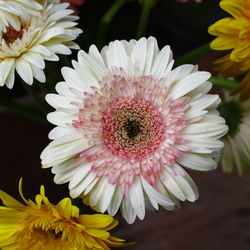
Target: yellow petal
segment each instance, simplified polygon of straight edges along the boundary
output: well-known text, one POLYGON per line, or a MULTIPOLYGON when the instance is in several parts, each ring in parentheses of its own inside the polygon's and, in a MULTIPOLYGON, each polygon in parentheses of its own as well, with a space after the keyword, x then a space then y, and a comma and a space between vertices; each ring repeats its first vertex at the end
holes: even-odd
POLYGON ((40 208, 41 208, 42 200, 43 202, 43 197, 39 194, 37 194, 35 198, 37 206, 40 208))
MULTIPOLYGON (((83 233, 85 241, 85 243, 89 249, 103 249, 102 245, 99 244, 98 241, 94 240, 96 239, 84 232, 83 233)), ((108 247, 107 249, 109 249, 108 247)))
POLYGON ((0 198, 5 206, 12 208, 18 209, 19 210, 23 210, 25 207, 25 205, 24 205, 6 193, 4 191, 0 190, 0 198))
POLYGON ((70 216, 74 217, 78 217, 79 215, 79 208, 73 205, 72 206, 72 215, 70 216))
POLYGON ((114 220, 112 216, 107 215, 103 214, 94 214, 92 215, 80 215, 79 217, 79 221, 83 224, 87 226, 85 227, 94 228, 104 228, 111 224, 113 221, 114 220))
POLYGON ((239 30, 243 28, 245 29, 246 28, 249 26, 249 20, 243 17, 242 17, 235 19, 231 18, 232 20, 232 21, 228 23, 228 27, 229 25, 232 29, 239 30))
POLYGON ((56 208, 63 217, 69 219, 71 218, 72 210, 71 211, 72 204, 70 198, 66 197, 68 198, 65 198, 59 202, 56 206, 56 208))
POLYGON ((242 61, 250 55, 250 45, 248 41, 244 40, 245 41, 240 41, 238 45, 239 46, 234 49, 233 50, 230 55, 230 59, 235 62, 240 62, 242 61))
POLYGON ((112 247, 123 247, 130 246, 135 244, 135 242, 125 243, 125 240, 111 236, 110 236, 108 240, 107 241, 108 245, 112 247))
POLYGON ((120 223, 118 221, 114 219, 112 223, 104 228, 102 228, 108 231, 112 229, 118 225, 120 223))
POLYGON ((108 234, 108 232, 104 230, 91 229, 87 229, 85 230, 89 235, 103 239, 105 239, 109 238, 110 234, 109 232, 108 234))
POLYGON ((221 19, 212 25, 208 28, 208 31, 211 35, 218 36, 225 34, 233 34, 237 35, 239 28, 240 27, 234 28, 236 27, 231 27, 231 25, 230 25, 234 20, 234 19, 230 17, 226 17, 226 18, 221 19))
POLYGON ((22 189, 22 178, 20 178, 19 183, 19 187, 18 185, 19 191, 19 193, 23 200, 23 202, 24 200, 27 205, 29 203, 27 199, 24 197, 22 189))
POLYGON ((214 62, 215 66, 213 69, 214 70, 220 72, 224 77, 237 76, 241 74, 242 74, 242 72, 240 68, 241 66, 241 64, 234 62, 230 59, 230 54, 227 55, 223 57, 218 59, 214 62))
MULTIPOLYGON (((10 237, 13 235, 11 234, 4 234, 0 233, 0 249, 4 250, 7 249, 9 249, 4 246, 8 246, 14 243, 15 241, 15 237, 10 237)), ((16 248, 8 248, 10 249, 15 250, 16 248)))
POLYGON ((212 49, 217 50, 227 50, 235 48, 237 46, 238 40, 236 36, 226 35, 222 35, 213 40, 210 45, 212 49))
POLYGON ((220 3, 220 7, 230 14, 234 17, 241 17, 243 15, 243 11, 242 10, 244 6, 244 1, 242 0, 222 0, 220 3))

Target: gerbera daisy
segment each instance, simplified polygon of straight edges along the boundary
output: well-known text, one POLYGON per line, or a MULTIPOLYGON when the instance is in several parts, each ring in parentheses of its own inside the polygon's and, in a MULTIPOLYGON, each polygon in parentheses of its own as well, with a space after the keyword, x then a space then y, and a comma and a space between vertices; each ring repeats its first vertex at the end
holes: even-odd
POLYGON ((243 102, 239 102, 238 96, 229 96, 226 92, 225 99, 222 104, 218 108, 220 113, 225 119, 229 128, 229 132, 223 137, 224 147, 221 151, 220 156, 220 161, 222 165, 224 171, 228 173, 232 172, 233 168, 236 167, 240 175, 241 175, 249 169, 250 163, 250 100, 243 102))
POLYGON ((7 30, 7 26, 13 26, 15 30, 19 31, 21 27, 20 20, 19 22, 19 17, 21 17, 25 20, 29 19, 30 14, 31 15, 37 15, 38 11, 42 9, 42 6, 35 1, 33 0, 1 0, 0 3, 0 32, 6 32, 7 30))
POLYGON ((207 94, 211 87, 211 83, 207 81, 210 77, 210 73, 198 71, 196 66, 190 65, 183 65, 172 70, 173 63, 171 49, 167 46, 160 50, 155 39, 151 37, 149 39, 143 38, 138 41, 115 41, 104 47, 100 54, 94 45, 91 46, 88 54, 83 51, 78 52, 78 62, 73 61, 73 69, 65 67, 61 70, 65 81, 56 85, 57 94, 47 94, 46 101, 57 110, 48 115, 48 120, 58 126, 49 133, 49 138, 53 140, 41 154, 42 163, 44 168, 53 166, 52 171, 55 175, 55 182, 59 184, 69 182, 70 196, 75 197, 80 195, 84 196, 84 201, 99 211, 114 215, 120 206, 123 215, 129 223, 134 222, 136 215, 143 220, 145 213, 145 206, 158 209, 158 203, 167 209, 172 210, 178 204, 176 199, 194 201, 198 198, 198 191, 193 181, 181 166, 197 170, 206 171, 216 168, 216 163, 211 157, 211 153, 222 148, 224 144, 218 139, 228 131, 224 120, 214 111, 220 100, 218 96, 207 94))
POLYGON ((109 246, 114 247, 123 247, 130 244, 124 242, 124 240, 110 236, 109 230, 117 226, 118 221, 108 215, 95 214, 91 215, 85 214, 79 215, 79 208, 71 204, 70 198, 65 198, 56 205, 52 204, 45 195, 44 187, 41 185, 40 194, 36 194, 35 202, 25 199, 22 192, 22 180, 19 181, 19 191, 25 205, 16 200, 0 189, 0 198, 5 206, 0 206, 0 247, 2 250, 9 249, 15 250, 20 249, 38 250, 49 249, 61 250, 104 249, 110 249, 109 246))
POLYGON ((59 59, 56 53, 61 54, 71 54, 70 48, 77 49, 78 47, 72 40, 76 39, 81 32, 81 30, 74 27, 77 23, 73 22, 79 18, 70 14, 74 11, 67 9, 68 5, 67 3, 61 4, 56 1, 51 2, 45 1, 42 9, 37 16, 32 15, 26 20, 21 17, 18 20, 21 27, 18 31, 12 24, 8 26, 6 32, 0 32, 0 86, 6 85, 9 89, 13 87, 15 76, 15 69, 25 82, 31 85, 33 82, 33 77, 41 82, 45 82, 45 76, 43 70, 45 66, 44 60, 55 61, 59 59))
MULTIPOLYGON (((208 32, 213 35, 218 37, 211 42, 211 48, 215 50, 223 50, 227 51, 230 50, 229 54, 215 61, 215 70, 220 72, 223 76, 228 77, 233 76, 237 76, 250 70, 250 44, 249 40, 250 18, 249 16, 250 0, 222 0, 220 3, 221 8, 223 9, 231 15, 231 17, 227 17, 220 20, 215 23, 209 27, 208 32)), ((246 87, 246 85, 241 84, 238 90, 242 93, 249 87, 249 83, 246 87)))

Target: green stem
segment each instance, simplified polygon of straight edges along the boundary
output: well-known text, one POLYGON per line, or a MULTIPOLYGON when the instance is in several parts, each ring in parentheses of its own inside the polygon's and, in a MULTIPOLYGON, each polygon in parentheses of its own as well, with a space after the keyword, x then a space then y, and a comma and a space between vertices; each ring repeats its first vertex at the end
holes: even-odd
POLYGON ((104 44, 108 28, 110 24, 114 17, 117 13, 125 4, 127 0, 116 0, 111 6, 101 19, 97 35, 97 43, 99 47, 102 47, 104 44))
POLYGON ((226 78, 220 77, 212 77, 208 80, 213 83, 213 85, 228 89, 228 90, 232 90, 239 86, 239 82, 235 80, 231 80, 226 78))
POLYGON ((144 35, 148 21, 150 13, 150 11, 153 5, 153 0, 144 0, 143 6, 140 18, 139 24, 137 29, 136 38, 138 39, 144 35))
POLYGON ((44 123, 46 123, 46 119, 44 119, 43 114, 42 114, 36 110, 32 108, 24 106, 25 105, 18 104, 14 102, 9 100, 10 99, 5 99, 1 98, 0 101, 0 107, 2 107, 6 109, 14 112, 20 115, 22 115, 30 118, 37 121, 44 123))
POLYGON ((35 90, 35 87, 34 86, 30 86, 24 82, 22 81, 23 86, 29 95, 30 95, 37 106, 42 112, 43 114, 47 114, 49 111, 47 106, 45 102, 41 100, 38 94, 35 90))
POLYGON ((175 61, 175 66, 177 66, 188 63, 193 63, 199 59, 203 56, 211 52, 212 51, 209 44, 206 44, 186 54, 175 61))

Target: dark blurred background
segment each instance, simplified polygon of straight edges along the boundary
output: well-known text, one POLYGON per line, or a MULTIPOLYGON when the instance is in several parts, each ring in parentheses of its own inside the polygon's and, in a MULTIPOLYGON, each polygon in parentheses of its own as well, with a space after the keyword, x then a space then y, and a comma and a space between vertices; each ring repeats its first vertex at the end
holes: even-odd
MULTIPOLYGON (((137 220, 133 225, 128 225, 118 214, 116 218, 120 220, 120 226, 113 231, 116 236, 138 243, 129 249, 158 250, 250 250, 250 174, 241 178, 235 173, 229 175, 223 174, 220 167, 215 171, 208 173, 198 173, 189 171, 200 191, 200 199, 194 203, 184 202, 180 211, 170 212, 161 209, 160 212, 146 214, 146 218, 142 221, 137 220)), ((56 203, 68 194, 67 184, 63 185, 55 185, 50 169, 45 170, 40 167, 40 154, 49 142, 47 138, 49 130, 53 128, 49 123, 41 123, 9 111, 5 108, 0 108, 1 167, 0 188, 17 198, 19 197, 17 188, 20 177, 24 179, 24 192, 25 196, 33 199, 38 192, 41 184, 45 185, 47 195, 52 202, 56 203)), ((189 51, 212 40, 207 31, 207 27, 226 14, 218 6, 219 0, 206 0, 198 5, 191 0, 187 3, 179 3, 174 0, 158 0, 152 9, 145 36, 156 36, 160 47, 167 44, 171 45, 175 59, 189 51)), ((77 41, 83 50, 87 50, 90 45, 94 43, 100 47, 115 39, 131 39, 135 37, 137 27, 142 7, 137 1, 129 1, 116 15, 107 30, 106 39, 99 41, 97 36, 100 19, 110 7, 114 1, 86 0, 85 4, 79 7, 80 19, 80 26, 84 32, 77 41)), ((1 100, 9 99, 13 101, 30 107, 34 106, 33 101, 27 96, 26 91, 17 79, 14 87, 11 91, 4 87, 0 88, 0 96, 1 100)), ((212 62, 218 55, 214 53, 203 58, 197 62, 201 70, 211 70, 212 62)), ((64 65, 65 60, 58 63, 46 63, 46 73, 55 68, 58 80, 62 80, 60 74, 60 67, 64 65)), ((70 59, 76 59, 76 52, 74 52, 70 59)), ((50 84, 49 89, 54 92, 54 86, 50 84)), ((89 208, 81 208, 85 211, 89 212, 89 208)))

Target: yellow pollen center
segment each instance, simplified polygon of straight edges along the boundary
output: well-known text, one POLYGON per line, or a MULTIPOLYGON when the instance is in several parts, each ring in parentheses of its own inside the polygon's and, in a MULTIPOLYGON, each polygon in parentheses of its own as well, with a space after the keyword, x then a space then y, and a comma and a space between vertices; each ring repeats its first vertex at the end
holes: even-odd
POLYGON ((76 249, 81 249, 81 243, 76 240, 75 235, 66 229, 67 233, 65 233, 63 229, 62 231, 62 226, 58 225, 58 227, 54 228, 52 228, 49 224, 45 225, 44 223, 44 228, 38 227, 34 227, 32 228, 28 227, 23 230, 17 234, 17 241, 20 247, 20 249, 32 249, 30 250, 37 249, 42 250, 45 245, 47 249, 61 250, 76 249), (32 247, 37 247, 35 248, 32 247))

